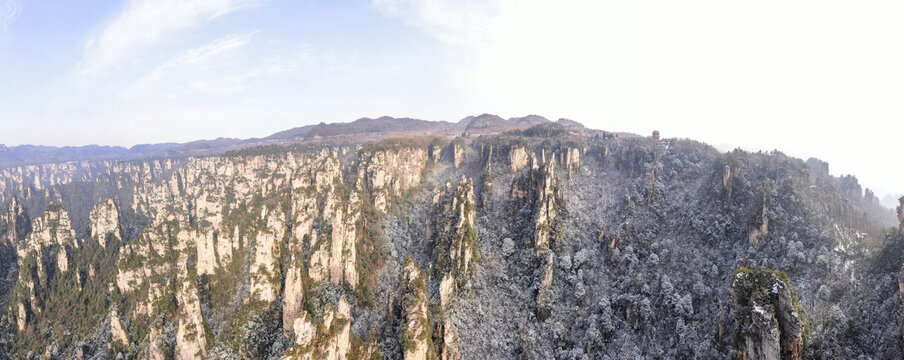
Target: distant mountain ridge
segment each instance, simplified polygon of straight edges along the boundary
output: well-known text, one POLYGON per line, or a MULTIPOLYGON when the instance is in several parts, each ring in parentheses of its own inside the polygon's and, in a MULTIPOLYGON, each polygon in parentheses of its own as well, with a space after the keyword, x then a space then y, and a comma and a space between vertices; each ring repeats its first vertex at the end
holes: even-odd
MULTIPOLYGON (((174 143, 140 144, 130 147, 94 145, 61 147, 33 145, 6 146, 0 143, 0 168, 77 161, 131 160, 165 156, 194 156, 213 155, 248 147, 263 145, 292 143, 324 138, 359 135, 378 136, 397 136, 422 134, 451 135, 466 133, 478 135, 498 133, 526 128, 544 123, 555 124, 542 116, 534 115, 507 119, 487 113, 476 116, 468 116, 455 123, 444 121, 432 121, 405 117, 399 118, 384 116, 377 118, 362 118, 346 123, 322 123, 302 126, 278 132, 263 138, 238 139, 234 138, 219 138, 211 140, 200 140, 183 143, 174 143)), ((584 127, 574 120, 561 119, 557 123, 567 128, 584 127)))
POLYGON ((71 146, 60 147, 48 146, 24 145, 9 147, 0 145, 0 168, 17 166, 78 161, 128 160, 169 155, 190 155, 224 151, 233 148, 238 145, 247 143, 247 140, 224 138, 219 138, 214 140, 201 140, 184 143, 139 144, 131 147, 91 145, 77 147, 71 146))
POLYGON ((321 123, 299 127, 279 132, 264 138, 268 140, 302 140, 321 137, 362 134, 393 133, 430 132, 443 132, 455 129, 455 124, 442 121, 431 121, 409 118, 395 118, 387 116, 374 119, 370 118, 362 118, 349 123, 321 123))

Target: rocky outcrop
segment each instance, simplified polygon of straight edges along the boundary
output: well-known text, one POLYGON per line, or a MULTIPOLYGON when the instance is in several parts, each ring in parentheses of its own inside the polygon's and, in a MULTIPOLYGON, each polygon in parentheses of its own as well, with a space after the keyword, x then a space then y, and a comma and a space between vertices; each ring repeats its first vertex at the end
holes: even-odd
POLYGON ((431 164, 437 164, 441 159, 443 150, 443 146, 441 144, 442 140, 438 138, 432 141, 428 146, 428 159, 431 164))
POLYGON ((221 262, 225 263, 231 254, 231 247, 228 245, 229 239, 223 239, 226 241, 218 241, 216 232, 207 230, 209 231, 193 231, 191 235, 195 242, 197 260, 196 269, 199 274, 212 275, 216 273, 216 269, 219 267, 221 262), (228 253, 218 257, 218 252, 224 251, 228 253), (224 261, 218 259, 223 257, 224 261))
POLYGON ((550 250, 545 250, 538 255, 541 265, 541 277, 539 283, 536 299, 537 314, 539 319, 544 320, 549 316, 551 310, 549 300, 549 293, 552 286, 554 273, 555 253, 550 250))
POLYGON ((558 215, 559 183, 558 175, 556 173, 556 161, 553 159, 546 161, 535 171, 531 172, 529 180, 530 191, 532 198, 530 199, 533 206, 534 246, 538 252, 549 247, 551 237, 554 236, 554 224, 558 215))
POLYGON ((183 275, 176 278, 176 300, 178 304, 178 321, 176 333, 176 343, 175 360, 201 359, 207 356, 208 345, 207 340, 209 336, 206 324, 202 316, 196 281, 184 275, 189 274, 187 267, 187 257, 183 255, 179 262, 179 274, 183 275))
POLYGON ((314 359, 339 360, 348 358, 351 347, 351 311, 350 305, 343 295, 335 306, 329 305, 324 311, 322 322, 319 326, 312 323, 310 316, 300 317, 296 319, 293 326, 295 335, 295 346, 282 357, 283 360, 310 360, 314 359))
POLYGON ((838 189, 840 191, 851 199, 857 201, 861 200, 863 196, 863 191, 862 187, 859 183, 858 179, 852 175, 844 175, 839 178, 838 189))
POLYGON ((105 201, 96 205, 89 215, 90 223, 90 236, 100 243, 102 247, 106 247, 108 235, 121 241, 121 235, 119 223, 119 213, 113 198, 109 198, 105 201))
MULTIPOLYGON (((472 180, 463 176, 455 186, 448 182, 443 192, 435 192, 431 215, 428 220, 426 237, 433 243, 437 256, 435 269, 437 277, 441 278, 439 290, 441 308, 445 314, 451 300, 461 287, 476 270, 474 260, 480 254, 477 245, 475 196, 472 180)), ((441 359, 461 359, 460 350, 455 326, 450 317, 446 316, 441 321, 441 330, 443 342, 441 359)))
POLYGON ((280 287, 280 271, 279 264, 281 244, 286 228, 284 214, 277 210, 269 210, 263 209, 260 215, 266 222, 265 228, 254 238, 252 260, 250 273, 251 281, 251 294, 259 300, 266 302, 273 302, 277 298, 280 287))
POLYGON ((148 343, 147 358, 154 360, 166 360, 166 355, 165 348, 167 348, 166 340, 162 329, 155 324, 152 324, 149 329, 148 340, 147 338, 148 343))
POLYGON ((17 198, 13 197, 3 210, 0 220, 0 245, 4 245, 12 247, 16 247, 20 242, 24 240, 27 234, 31 232, 31 222, 26 211, 17 198))
POLYGON ((483 144, 480 147, 480 151, 481 161, 485 172, 492 169, 492 165, 496 158, 496 154, 498 151, 496 146, 492 144, 489 145, 483 144))
POLYGON ((323 336, 321 341, 322 345, 320 353, 325 355, 319 358, 332 360, 335 359, 346 359, 350 348, 350 330, 351 322, 350 305, 344 297, 341 297, 335 310, 327 309, 325 312, 323 324, 326 331, 323 335, 333 335, 331 336, 323 336))
MULTIPOLYGON (((167 275, 173 273, 175 266, 175 261, 191 240, 187 231, 183 231, 176 217, 171 214, 167 216, 161 216, 160 222, 154 226, 145 228, 136 239, 121 249, 117 265, 116 287, 123 293, 131 293, 142 288, 146 280, 152 279, 158 283, 147 290, 152 294, 156 288, 166 285, 161 282, 160 275, 167 275)), ((151 296, 138 304, 139 308, 151 309, 155 297, 151 296)))
POLYGON ((38 268, 38 274, 45 274, 45 254, 51 254, 55 261, 51 261, 62 273, 68 270, 70 249, 77 249, 79 245, 75 233, 72 228, 68 213, 56 204, 51 204, 41 217, 34 219, 32 226, 33 231, 27 235, 23 241, 19 243, 16 250, 21 267, 23 259, 33 254, 38 268))
POLYGON ((581 164, 582 149, 574 147, 567 147, 562 149, 561 156, 562 157, 561 161, 569 173, 578 170, 581 164))
POLYGON ((304 293, 304 272, 303 265, 296 263, 301 260, 294 257, 290 257, 286 272, 286 276, 284 284, 283 309, 283 329, 284 335, 290 338, 295 337, 297 342, 299 335, 298 322, 303 320, 305 315, 303 307, 304 293))
POLYGON ((451 318, 445 317, 442 321, 441 329, 442 333, 443 344, 440 356, 440 359, 445 360, 458 360, 462 359, 459 336, 451 318))
POLYGON ((457 168, 461 167, 464 161, 465 157, 466 146, 463 141, 453 141, 450 145, 450 150, 453 166, 457 168))
POLYGON ((770 270, 742 268, 735 272, 732 285, 735 303, 735 353, 738 358, 756 360, 802 359, 804 355, 806 325, 805 311, 798 305, 787 275, 770 270))
POLYGON ((754 206, 755 213, 748 226, 748 245, 755 246, 759 244, 759 239, 763 236, 768 235, 769 231, 768 202, 768 197, 767 193, 770 186, 766 183, 760 192, 754 206))
POLYGON ((27 305, 23 302, 16 303, 16 309, 17 309, 15 317, 16 322, 18 331, 21 332, 25 331, 29 318, 28 317, 28 312, 26 309, 27 305))
POLYGON ((721 175, 722 193, 722 200, 726 207, 730 205, 732 200, 735 184, 741 177, 741 170, 740 166, 736 164, 736 159, 729 157, 722 167, 721 175))
POLYGON ((312 322, 309 314, 305 313, 304 316, 295 318, 292 325, 292 328, 294 332, 295 341, 295 345, 304 348, 311 344, 315 334, 316 328, 312 322))
POLYGON ((472 179, 463 176, 455 186, 448 182, 443 193, 435 193, 432 211, 428 221, 426 237, 434 244, 437 253, 436 268, 441 277, 451 276, 459 284, 467 278, 473 270, 472 261, 478 252, 477 246, 475 194, 472 179))
POLYGON ((731 188, 730 186, 731 174, 732 176, 731 167, 727 164, 723 166, 722 179, 722 184, 723 190, 727 192, 730 198, 730 194, 731 188))
POLYGON ((548 315, 547 290, 552 286, 555 256, 555 252, 550 248, 559 236, 559 221, 558 216, 560 204, 560 197, 559 178, 556 172, 556 156, 550 154, 547 159, 547 153, 542 151, 539 160, 535 156, 531 156, 531 170, 525 175, 513 182, 511 194, 514 199, 519 199, 527 204, 531 210, 531 234, 535 253, 541 264, 541 272, 536 300, 539 318, 543 319, 548 315))
POLYGON ((344 206, 340 206, 332 213, 325 213, 324 217, 330 218, 332 232, 330 246, 329 279, 336 284, 347 283, 353 290, 358 284, 358 275, 356 267, 356 243, 355 245, 357 227, 359 202, 357 193, 352 192, 345 201, 344 206))
POLYGON ((437 355, 434 351, 430 334, 431 324, 429 316, 425 275, 409 257, 403 267, 403 298, 402 302, 403 314, 403 319, 400 342, 405 360, 418 360, 437 359, 437 355))
MULTIPOLYGON (((321 213, 316 214, 325 221, 327 231, 323 232, 320 237, 315 234, 310 235, 312 252, 309 269, 309 275, 314 282, 328 280, 336 284, 348 283, 353 289, 358 283, 358 276, 356 268, 356 253, 355 240, 360 206, 357 193, 351 193, 345 198, 341 197, 337 191, 324 190, 325 196, 321 213)), ((308 223, 302 219, 302 230, 308 230, 308 223)), ((296 218, 312 219, 307 215, 299 214, 296 218)))
POLYGON ((71 221, 67 213, 62 207, 57 204, 50 204, 41 217, 34 219, 32 226, 33 230, 18 247, 19 258, 23 258, 28 251, 33 250, 38 250, 42 247, 48 247, 57 245, 78 248, 78 242, 75 233, 72 228, 71 221))
POLYGON ((4 196, 17 187, 23 190, 27 187, 40 191, 56 185, 66 184, 78 181, 93 181, 113 165, 110 161, 72 161, 68 162, 38 165, 30 165, 4 168, 0 169, 0 202, 5 201, 4 196))
MULTIPOLYGON (((72 292, 81 293, 85 281, 71 263, 73 252, 78 249, 78 241, 72 228, 68 213, 56 204, 50 204, 42 216, 35 218, 31 226, 32 232, 27 234, 16 246, 18 269, 18 280, 11 290, 10 305, 14 311, 10 312, 11 320, 20 332, 34 331, 47 324, 47 319, 53 317, 56 312, 67 310, 60 307, 66 304, 57 299, 56 289, 66 289, 72 292)), ((12 210, 7 217, 19 222, 23 217, 12 210)))
MULTIPOLYGON (((318 217, 317 199, 313 196, 302 196, 301 194, 307 193, 306 189, 313 187, 323 187, 325 183, 312 184, 309 178, 301 176, 293 176, 291 188, 293 193, 292 208, 292 226, 293 230, 286 247, 286 256, 283 304, 283 333, 290 338, 295 337, 297 343, 302 335, 298 333, 299 329, 299 322, 304 321, 311 327, 309 320, 305 320, 305 314, 303 313, 304 283, 310 272, 310 266, 305 265, 304 247, 319 242, 318 233, 313 230, 314 223, 318 217)), ((324 252, 317 252, 315 256, 311 256, 312 263, 316 258, 321 266, 320 271, 316 273, 323 278, 323 269, 322 265, 325 261, 320 258, 324 252)))
POLYGON ((359 153, 358 168, 359 189, 367 190, 372 197, 374 206, 381 211, 386 211, 390 197, 401 195, 402 192, 420 184, 423 171, 427 165, 428 153, 426 149, 418 147, 401 146, 396 149, 363 150, 359 153))
POLYGON ((529 157, 530 149, 523 146, 514 145, 509 148, 508 155, 508 159, 511 171, 516 172, 526 167, 529 163, 529 157))
POLYGON ((111 342, 116 346, 122 348, 128 348, 130 343, 127 334, 124 329, 118 312, 116 308, 112 308, 110 314, 111 342))
MULTIPOLYGON (((243 300, 253 303, 253 309, 282 299, 282 331, 287 337, 298 339, 297 330, 305 330, 304 319, 311 319, 303 307, 305 284, 327 280, 339 284, 358 285, 355 242, 360 202, 345 182, 342 167, 334 151, 325 151, 281 157, 261 156, 193 159, 161 181, 139 184, 133 199, 134 210, 150 214, 153 222, 132 242, 121 250, 117 287, 130 296, 137 290, 142 290, 146 299, 138 302, 132 316, 152 316, 160 310, 156 305, 166 294, 167 283, 156 280, 175 273, 180 316, 176 328, 174 349, 183 357, 204 356, 210 345, 200 307, 201 298, 197 286, 187 275, 195 270, 219 291, 243 285, 221 283, 247 278, 248 297, 243 300), (195 259, 176 269, 166 258, 195 259)), ((389 184, 386 191, 400 191, 408 185, 405 173, 389 166, 388 173, 377 177, 389 184)), ((387 150, 384 155, 399 161, 403 157, 387 150)), ((215 312, 229 304, 213 303, 215 312)))

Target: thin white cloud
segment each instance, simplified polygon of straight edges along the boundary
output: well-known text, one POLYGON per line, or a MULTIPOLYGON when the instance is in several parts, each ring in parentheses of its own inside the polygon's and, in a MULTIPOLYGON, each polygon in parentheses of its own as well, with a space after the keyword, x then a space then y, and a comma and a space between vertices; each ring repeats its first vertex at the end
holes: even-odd
POLYGON ((199 27, 219 17, 241 9, 252 7, 258 4, 256 0, 132 0, 95 36, 86 41, 84 56, 80 68, 82 74, 96 74, 105 70, 118 68, 130 60, 140 59, 145 51, 163 41, 169 40, 184 31, 199 27))
POLYGON ((304 47, 295 52, 284 55, 259 58, 244 49, 251 41, 256 33, 232 35, 221 38, 199 47, 187 50, 174 56, 169 60, 155 67, 144 76, 121 92, 122 98, 134 98, 146 96, 157 96, 168 98, 206 93, 217 94, 233 93, 249 88, 253 80, 268 76, 294 73, 303 66, 312 62, 313 57, 311 48, 304 47))
POLYGON ((282 56, 261 60, 257 67, 238 73, 219 73, 182 84, 170 89, 170 95, 186 96, 203 93, 218 93, 222 94, 238 92, 250 88, 257 79, 282 75, 291 75, 296 73, 304 67, 312 64, 314 60, 310 49, 304 49, 289 56, 282 56))
POLYGON ((198 77, 199 70, 210 71, 220 68, 226 56, 232 54, 249 43, 254 33, 239 35, 232 35, 221 38, 199 47, 187 50, 174 56, 169 60, 151 69, 148 73, 133 84, 125 88, 121 93, 122 97, 127 98, 156 93, 171 93, 173 87, 183 87, 185 77, 198 77), (179 84, 173 84, 173 79, 177 80, 179 84))
POLYGON ((4 0, 0 6, 0 41, 4 41, 8 39, 10 35, 9 33, 9 29, 13 23, 19 16, 21 12, 21 5, 20 1, 14 0, 4 0))
POLYGON ((491 25, 500 12, 501 4, 498 0, 487 1, 471 0, 372 0, 372 5, 384 15, 401 18, 407 25, 415 27, 442 41, 463 45, 470 45, 484 42, 489 40, 491 25))
POLYGON ((245 46, 250 40, 252 34, 245 34, 243 35, 233 35, 218 39, 210 43, 194 49, 189 50, 158 66, 154 69, 145 77, 144 81, 153 81, 158 79, 172 69, 186 66, 199 64, 203 65, 208 61, 231 51, 245 46))

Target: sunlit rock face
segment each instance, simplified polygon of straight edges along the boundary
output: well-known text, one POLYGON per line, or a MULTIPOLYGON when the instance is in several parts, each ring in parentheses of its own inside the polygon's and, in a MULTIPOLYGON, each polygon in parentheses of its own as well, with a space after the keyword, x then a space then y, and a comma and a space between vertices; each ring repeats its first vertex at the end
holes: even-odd
POLYGON ((118 210, 113 199, 111 198, 99 204, 91 211, 89 219, 90 227, 91 231, 89 236, 95 239, 100 243, 102 247, 106 247, 107 237, 112 237, 121 241, 121 234, 119 224, 120 219, 118 210))

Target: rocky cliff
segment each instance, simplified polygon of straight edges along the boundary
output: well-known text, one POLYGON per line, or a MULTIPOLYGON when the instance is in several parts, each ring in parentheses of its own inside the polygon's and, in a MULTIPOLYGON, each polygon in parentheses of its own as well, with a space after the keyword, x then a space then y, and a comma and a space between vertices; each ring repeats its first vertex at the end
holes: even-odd
POLYGON ((723 153, 691 140, 655 140, 558 125, 539 118, 504 120, 485 116, 468 123, 482 136, 441 135, 383 139, 351 138, 323 130, 302 144, 256 147, 217 155, 127 161, 89 161, 0 168, 0 293, 5 316, 0 319, 0 358, 232 359, 237 358, 324 359, 623 358, 706 358, 897 357, 904 337, 894 314, 902 306, 899 276, 904 259, 904 242, 895 214, 858 195, 852 178, 837 178, 781 153, 723 153))
POLYGON ((806 328, 806 311, 799 305, 787 275, 768 270, 740 268, 735 274, 732 286, 735 301, 735 340, 736 358, 755 360, 803 359, 804 355, 806 328))

